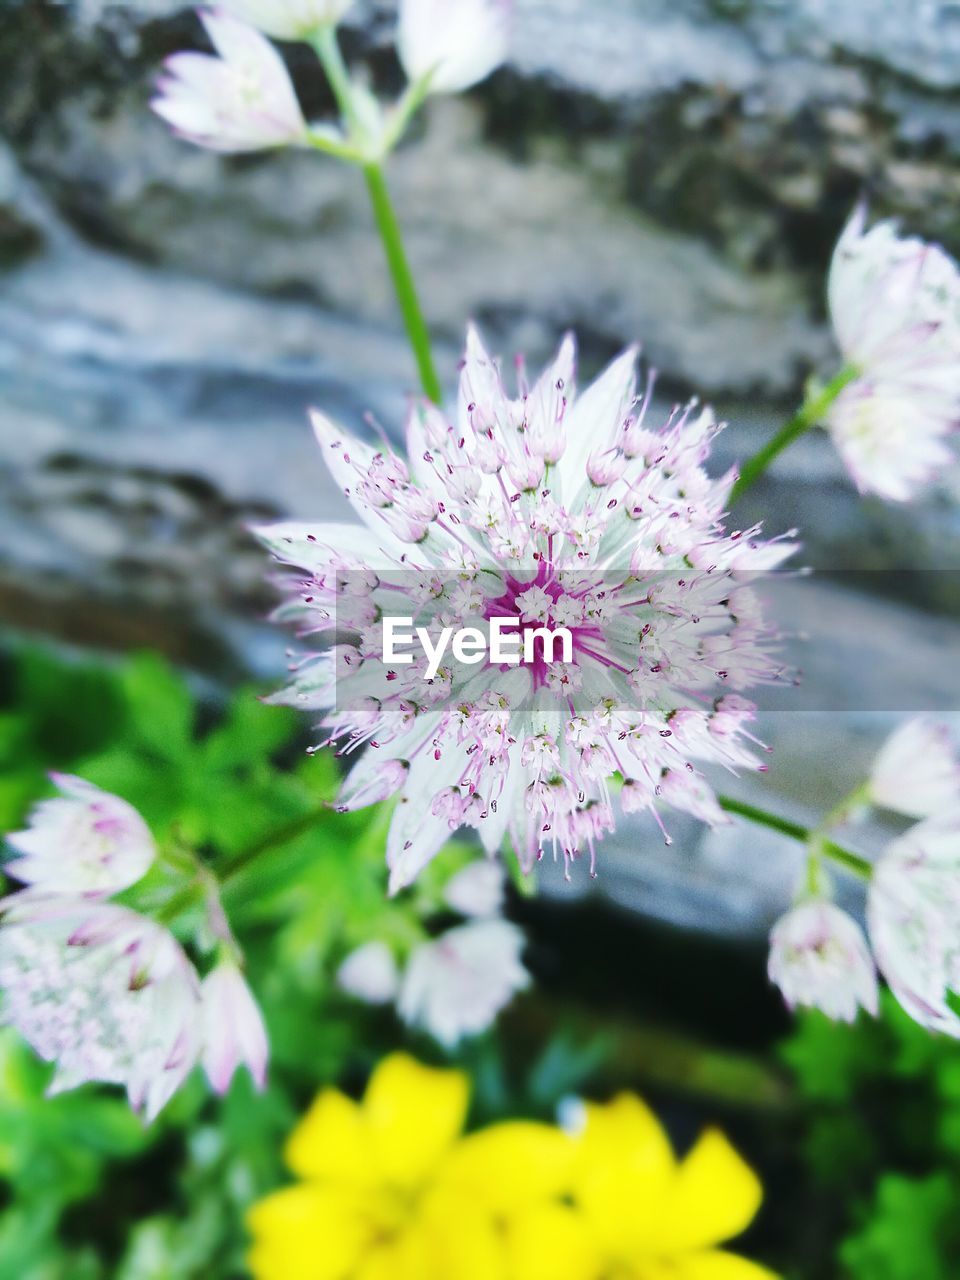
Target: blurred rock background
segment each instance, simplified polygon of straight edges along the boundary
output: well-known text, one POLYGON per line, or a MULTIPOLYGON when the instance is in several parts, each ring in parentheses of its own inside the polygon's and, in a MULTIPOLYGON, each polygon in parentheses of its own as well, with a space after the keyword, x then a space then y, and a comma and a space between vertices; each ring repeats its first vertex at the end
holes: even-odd
MULTIPOLYGON (((11 628, 103 649, 155 646, 189 668, 228 683, 246 672, 273 680, 282 668, 284 640, 260 621, 269 605, 263 558, 244 530, 246 521, 288 514, 334 519, 342 510, 315 453, 303 411, 310 401, 355 424, 367 410, 395 430, 415 381, 359 175, 306 153, 224 158, 176 142, 146 108, 151 82, 164 55, 203 42, 195 16, 167 0, 131 5, 4 0, 0 36, 0 619, 11 628)), ((834 362, 822 295, 831 247, 856 200, 960 251, 960 2, 937 0, 519 0, 512 62, 467 98, 434 101, 390 167, 390 178, 442 365, 452 378, 465 317, 478 319, 496 350, 542 359, 565 327, 577 328, 586 374, 632 338, 643 341, 663 403, 700 393, 729 420, 716 465, 750 452, 796 408, 806 376, 834 362)), ((847 588, 823 581, 823 615, 855 614, 826 667, 818 710, 765 715, 761 733, 778 748, 768 780, 730 782, 745 797, 780 792, 779 804, 802 817, 854 781, 902 702, 889 692, 921 668, 927 703, 958 704, 955 569, 960 563, 959 473, 907 508, 858 500, 827 440, 812 436, 793 449, 736 514, 742 524, 764 511, 770 528, 800 527, 808 563, 827 569, 899 569, 847 588)), ((668 853, 646 827, 624 827, 604 857, 600 891, 671 922, 755 937, 785 900, 795 848, 740 826, 707 836, 677 819, 668 853)), ((390 5, 358 2, 343 33, 347 56, 386 95, 399 89, 390 5)), ((286 49, 306 109, 318 117, 331 108, 309 49, 286 49)))

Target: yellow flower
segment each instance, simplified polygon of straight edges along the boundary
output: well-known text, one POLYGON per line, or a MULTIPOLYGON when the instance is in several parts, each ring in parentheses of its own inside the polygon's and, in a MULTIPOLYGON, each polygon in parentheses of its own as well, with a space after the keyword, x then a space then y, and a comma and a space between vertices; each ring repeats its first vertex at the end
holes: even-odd
POLYGON ((661 1125, 638 1098, 624 1094, 604 1106, 588 1105, 584 1130, 576 1142, 567 1202, 535 1207, 517 1215, 508 1228, 511 1280, 776 1280, 773 1273, 745 1259, 715 1247, 744 1230, 758 1211, 762 1196, 760 1182, 720 1132, 708 1129, 682 1162, 677 1160, 661 1125))
POLYGON ((538 1211, 556 1203, 570 1182, 575 1145, 557 1128, 529 1122, 503 1123, 461 1138, 469 1097, 468 1080, 461 1072, 429 1069, 400 1054, 386 1058, 375 1070, 361 1104, 332 1089, 323 1091, 288 1141, 286 1163, 304 1181, 269 1195, 252 1208, 248 1221, 254 1240, 249 1262, 256 1280, 512 1280, 508 1267, 507 1216, 521 1212, 532 1225, 538 1211))
POLYGON ((588 1105, 584 1131, 575 1139, 553 1126, 521 1121, 498 1124, 465 1137, 461 1135, 469 1099, 468 1079, 460 1072, 429 1069, 399 1053, 384 1060, 374 1072, 361 1104, 332 1089, 323 1091, 287 1142, 286 1162, 303 1181, 267 1196, 250 1210, 249 1223, 254 1240, 249 1262, 256 1280, 777 1280, 769 1271, 715 1246, 740 1233, 754 1217, 762 1198, 758 1179, 718 1131, 708 1130, 683 1161, 677 1161, 662 1127, 638 1098, 624 1094, 606 1106, 588 1105))

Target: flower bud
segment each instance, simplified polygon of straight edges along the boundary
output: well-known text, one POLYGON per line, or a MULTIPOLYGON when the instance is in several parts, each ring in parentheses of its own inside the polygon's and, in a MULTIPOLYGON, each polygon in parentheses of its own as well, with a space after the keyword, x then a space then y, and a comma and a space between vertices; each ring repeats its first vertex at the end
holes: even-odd
POLYGON ((219 1094, 226 1093, 235 1072, 240 1065, 246 1065, 257 1088, 262 1090, 265 1082, 269 1048, 261 1011, 238 967, 229 960, 217 965, 202 982, 203 1036, 202 1063, 212 1087, 219 1094))
POLYGON ((223 0, 224 6, 239 19, 278 39, 289 40, 300 40, 310 36, 325 27, 335 25, 350 7, 354 0, 223 0))
POLYGON ((850 916, 830 902, 811 899, 795 907, 778 921, 772 931, 768 973, 771 981, 777 985, 791 1008, 800 1005, 818 1008, 832 1019, 854 1022, 860 1005, 876 1016, 879 997, 875 966, 862 930, 850 916))
POLYGON ((166 63, 166 73, 157 84, 158 92, 150 105, 179 135, 199 146, 223 152, 244 152, 296 144, 306 136, 306 124, 284 62, 272 45, 258 32, 220 10, 200 13, 218 56, 187 52, 175 54, 166 63))
POLYGON ((396 996, 399 986, 399 976, 395 960, 389 947, 381 941, 375 940, 361 946, 349 954, 340 966, 337 975, 338 985, 349 994, 366 1003, 377 1005, 390 1003, 396 996))
POLYGON ((7 841, 21 856, 6 867, 6 871, 38 892, 95 896, 117 893, 140 880, 155 859, 156 849, 150 832, 139 813, 126 802, 78 777, 53 772, 50 776, 62 796, 39 803, 32 812, 26 829, 7 835, 7 841))
POLYGON ((524 943, 523 934, 516 926, 499 919, 485 919, 448 930, 434 941, 421 944, 411 953, 398 1000, 398 1011, 405 1021, 426 1031, 444 1046, 453 1047, 464 1037, 485 1031, 517 992, 529 984, 529 976, 520 959, 524 943))
POLYGON ((947 443, 960 414, 960 273, 952 259, 938 246, 898 235, 895 224, 883 221, 867 231, 865 210, 861 205, 848 222, 835 250, 828 280, 828 302, 837 340, 847 362, 859 375, 838 394, 824 420, 858 489, 894 500, 907 500, 952 459, 947 443))
POLYGON ((486 78, 506 58, 513 0, 400 0, 398 47, 401 61, 410 80, 416 82, 428 76, 428 93, 457 93, 486 78))
POLYGON ((462 915, 475 918, 496 916, 502 908, 504 895, 504 873, 500 863, 489 859, 476 859, 451 878, 444 889, 444 897, 447 904, 462 915))
POLYGON ((916 717, 902 724, 888 739, 875 759, 868 784, 869 796, 873 803, 914 818, 930 817, 960 805, 960 767, 955 744, 947 727, 927 717, 916 717))
POLYGON ((960 1022, 953 993, 960 992, 960 814, 955 810, 951 815, 921 822, 891 844, 873 871, 868 897, 868 925, 877 963, 900 1004, 922 1026, 960 1038, 960 1022))

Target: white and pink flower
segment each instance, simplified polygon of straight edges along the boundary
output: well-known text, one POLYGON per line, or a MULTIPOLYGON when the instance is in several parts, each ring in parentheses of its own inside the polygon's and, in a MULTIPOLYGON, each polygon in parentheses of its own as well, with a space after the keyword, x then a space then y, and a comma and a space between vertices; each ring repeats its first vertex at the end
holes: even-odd
POLYGON ((276 38, 284 40, 303 40, 315 35, 323 29, 337 24, 352 4, 354 0, 223 0, 224 6, 237 18, 276 38))
POLYGON ((875 966, 862 930, 848 914, 829 901, 813 899, 799 904, 779 920, 772 931, 768 971, 770 980, 779 987, 788 1005, 793 1008, 799 1005, 817 1008, 833 1019, 854 1022, 860 1006, 875 1016, 878 1011, 879 993, 875 966))
POLYGON ((456 927, 415 948, 407 962, 397 1003, 400 1016, 410 1025, 425 1031, 450 1049, 465 1037, 485 1031, 516 994, 528 986, 531 979, 521 960, 525 937, 519 927, 500 919, 481 919, 456 927))
POLYGON ((219 1094, 225 1094, 237 1069, 243 1064, 247 1067, 256 1087, 262 1090, 265 1085, 269 1048, 266 1030, 260 1009, 237 965, 230 961, 222 961, 204 979, 201 985, 203 1039, 201 1056, 202 1064, 212 1087, 219 1094))
POLYGON ((189 52, 177 53, 168 59, 151 107, 182 137, 196 145, 223 152, 245 152, 302 143, 307 136, 307 127, 284 61, 270 42, 255 29, 220 10, 201 11, 202 20, 218 56, 189 52))
POLYGON ((932 1030, 960 1038, 960 835, 960 809, 950 814, 922 821, 891 844, 875 868, 868 893, 868 921, 871 940, 880 969, 900 1004, 917 1022, 932 1030))
POLYGON ((5 840, 20 856, 5 866, 5 871, 39 893, 74 894, 89 897, 106 896, 122 891, 141 879, 155 860, 156 849, 151 833, 139 813, 130 804, 78 777, 54 772, 50 777, 61 793, 58 797, 40 802, 32 811, 26 829, 8 834, 5 840))
POLYGON ((379 1005, 391 1003, 398 994, 400 982, 399 971, 393 953, 387 944, 380 940, 372 940, 350 952, 337 970, 337 981, 342 990, 365 1003, 379 1005))
POLYGON ((907 720, 888 739, 875 759, 868 783, 868 793, 872 803, 915 818, 925 818, 960 807, 960 762, 955 741, 947 726, 926 715, 907 720))
POLYGON ((400 0, 398 46, 401 61, 411 82, 424 82, 429 93, 457 93, 486 78, 507 57, 514 0, 400 0))
POLYGON ((954 459, 949 443, 960 425, 960 274, 954 261, 938 246, 898 235, 896 225, 886 220, 866 231, 866 210, 861 205, 847 224, 834 253, 828 284, 830 314, 840 349, 857 376, 836 396, 825 422, 858 488, 899 502, 910 498, 954 459))
POLYGON ((56 1093, 94 1080, 125 1086, 131 1106, 152 1120, 194 1068, 201 1050, 199 985, 194 968, 170 932, 134 912, 110 903, 86 903, 68 898, 31 900, 25 895, 6 911, 0 933, 0 1024, 14 1026, 40 1056, 58 1067, 49 1090, 56 1093))
POLYGON ((499 915, 503 907, 505 888, 504 866, 498 861, 486 858, 474 860, 451 878, 444 888, 444 899, 447 904, 462 915, 469 918, 481 918, 499 915))
POLYGON ((761 541, 757 527, 726 533, 722 521, 734 473, 712 480, 703 468, 718 427, 711 413, 690 403, 659 426, 649 425, 649 394, 637 396, 635 349, 625 352, 584 392, 575 392, 575 344, 566 337, 554 361, 532 385, 520 368, 518 395, 511 396, 475 329, 469 329, 455 414, 417 403, 408 417, 406 455, 362 441, 315 413, 314 426, 325 462, 364 525, 282 523, 256 531, 278 559, 298 572, 285 579, 289 598, 276 615, 308 636, 337 636, 340 643, 297 664, 292 684, 274 700, 322 713, 323 740, 350 754, 367 748, 345 780, 340 802, 345 809, 398 795, 387 848, 392 892, 410 884, 459 826, 475 826, 489 854, 508 836, 526 870, 548 851, 568 864, 594 847, 615 825, 614 775, 623 779, 623 807, 657 814, 664 803, 712 822, 724 820, 698 764, 763 769, 750 728, 755 710, 742 691, 782 679, 775 628, 766 621, 750 576, 775 568, 794 549, 788 541, 761 541), (409 613, 429 631, 456 621, 466 598, 482 620, 505 619, 534 642, 534 661, 520 666, 443 664, 429 680, 422 661, 395 667, 383 661, 383 617, 409 613), (571 631, 574 660, 548 662, 533 633, 544 616, 571 631))

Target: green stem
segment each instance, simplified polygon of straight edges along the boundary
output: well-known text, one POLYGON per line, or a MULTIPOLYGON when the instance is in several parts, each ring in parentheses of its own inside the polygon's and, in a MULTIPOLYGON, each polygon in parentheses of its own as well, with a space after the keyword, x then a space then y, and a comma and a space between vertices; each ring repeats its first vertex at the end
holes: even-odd
POLYGON ((203 894, 203 885, 198 875, 171 896, 154 914, 154 918, 158 924, 169 925, 181 915, 195 906, 201 901, 203 894))
POLYGON ((808 430, 817 425, 843 389, 858 376, 858 370, 848 364, 835 377, 816 393, 807 397, 799 410, 774 437, 741 466, 739 477, 732 489, 730 497, 731 504, 739 498, 762 474, 779 454, 808 430))
POLYGON ((221 889, 226 886, 264 854, 270 852, 307 832, 332 812, 328 803, 319 808, 309 811, 256 841, 236 855, 219 876, 221 889))
MULTIPOLYGON (((381 165, 377 160, 368 160, 362 165, 378 229, 407 333, 416 361, 423 391, 430 400, 437 404, 442 400, 442 390, 433 361, 430 338, 403 243, 400 226, 393 207, 381 165)), ((357 112, 352 82, 340 50, 334 26, 319 29, 311 43, 321 62, 339 108, 358 148, 363 148, 366 131, 357 112)), ((415 94, 407 108, 412 113, 419 101, 415 94)))
POLYGON ((335 28, 331 25, 325 25, 318 30, 310 42, 321 62, 340 111, 353 132, 359 135, 362 131, 355 107, 350 76, 339 47, 335 28))
POLYGON ((815 830, 776 815, 758 807, 726 796, 718 796, 721 809, 755 823, 777 831, 807 846, 816 836, 819 850, 826 856, 862 878, 869 879, 872 873, 872 865, 869 860, 828 839, 819 837, 815 830))
POLYGON ((381 166, 372 161, 363 167, 375 217, 410 343, 414 353, 423 390, 427 397, 436 404, 441 403, 442 391, 433 361, 429 333, 419 302, 413 277, 403 244, 399 223, 395 214, 381 166))

